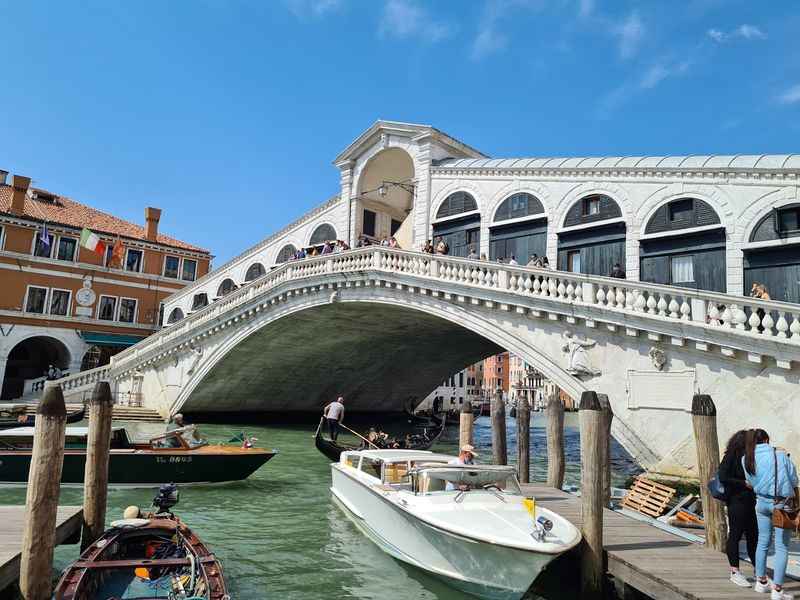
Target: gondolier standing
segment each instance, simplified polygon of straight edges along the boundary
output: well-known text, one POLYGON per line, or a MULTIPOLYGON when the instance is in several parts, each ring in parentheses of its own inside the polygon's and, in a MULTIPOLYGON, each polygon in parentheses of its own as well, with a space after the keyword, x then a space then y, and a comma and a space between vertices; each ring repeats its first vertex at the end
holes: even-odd
POLYGON ((334 401, 324 407, 323 414, 326 420, 330 437, 332 441, 336 441, 338 436, 339 425, 343 420, 344 412, 343 397, 340 396, 334 401))

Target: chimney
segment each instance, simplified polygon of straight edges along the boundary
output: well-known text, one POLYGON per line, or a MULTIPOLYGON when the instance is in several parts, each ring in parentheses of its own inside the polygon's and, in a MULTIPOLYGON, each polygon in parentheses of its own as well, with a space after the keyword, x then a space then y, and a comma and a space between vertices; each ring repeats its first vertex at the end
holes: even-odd
POLYGON ((12 175, 12 198, 10 212, 17 215, 23 215, 25 210, 26 196, 30 186, 31 178, 18 175, 12 175))
POLYGON ((1 169, 0 170, 0 185, 5 185, 6 183, 6 178, 8 174, 8 172, 1 169))
POLYGON ((145 236, 148 241, 156 241, 158 233, 158 226, 161 214, 161 209, 152 207, 145 207, 146 234, 145 236))

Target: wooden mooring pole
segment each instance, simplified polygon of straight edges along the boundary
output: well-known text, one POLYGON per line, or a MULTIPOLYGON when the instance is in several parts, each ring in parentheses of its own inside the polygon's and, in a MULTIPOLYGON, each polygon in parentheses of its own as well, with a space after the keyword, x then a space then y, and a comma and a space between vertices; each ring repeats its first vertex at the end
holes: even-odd
POLYGON ((521 483, 529 483, 530 477, 530 405, 526 394, 517 400, 517 452, 518 478, 521 483))
POLYGON ((52 570, 56 531, 56 521, 59 498, 65 439, 66 409, 61 387, 57 385, 46 385, 44 396, 37 409, 33 444, 27 489, 25 522, 23 531, 20 567, 20 589, 23 600, 51 600, 52 570))
POLYGON ((87 444, 87 454, 85 468, 83 522, 81 542, 81 553, 101 536, 105 528, 105 521, 108 491, 108 476, 113 404, 110 386, 107 381, 96 383, 89 404, 89 428, 87 444))
POLYGON ((593 391, 587 391, 582 394, 579 407, 580 415, 582 532, 583 537, 581 563, 581 599, 586 600, 602 598, 605 572, 603 538, 603 472, 605 468, 603 461, 606 456, 605 419, 597 393, 593 391))
POLYGON ((506 465, 508 461, 507 452, 506 417, 502 388, 497 388, 491 403, 492 444, 493 454, 493 464, 506 465))
POLYGON ((598 394, 598 398, 602 408, 605 444, 604 449, 604 455, 602 463, 604 466, 602 474, 603 478, 602 487, 603 485, 603 501, 604 507, 610 507, 611 502, 611 428, 614 415, 607 394, 598 394))
POLYGON ((473 441, 473 430, 474 416, 471 403, 469 400, 465 400, 461 407, 459 426, 459 448, 469 444, 471 445, 473 441))
POLYGON ((547 429, 546 433, 548 462, 547 473, 547 486, 562 490, 565 474, 564 431, 564 405, 556 392, 549 397, 546 409, 547 417, 547 429))
POLYGON ((720 463, 719 448, 716 420, 716 409, 711 397, 706 394, 697 394, 693 396, 692 407, 692 420, 696 446, 699 483, 706 533, 706 545, 724 553, 727 539, 727 527, 723 503, 712 498, 707 487, 708 481, 715 475, 720 463))

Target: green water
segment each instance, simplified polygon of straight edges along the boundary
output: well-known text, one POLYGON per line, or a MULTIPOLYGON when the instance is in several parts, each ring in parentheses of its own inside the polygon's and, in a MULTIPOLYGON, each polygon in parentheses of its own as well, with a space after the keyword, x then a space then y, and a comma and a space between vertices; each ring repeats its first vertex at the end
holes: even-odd
MULTIPOLYGON (((312 437, 314 427, 205 425, 200 430, 212 440, 224 441, 243 429, 258 438, 257 446, 278 448, 279 454, 246 481, 218 486, 182 486, 180 503, 174 510, 221 558, 232 598, 237 600, 296 599, 454 600, 470 598, 434 579, 389 557, 363 536, 331 502, 329 493, 330 475, 329 463, 314 447, 312 437)), ((133 504, 148 508, 154 495, 155 489, 112 489, 109 494, 108 521, 120 518, 125 507, 133 504)), ((579 443, 574 415, 567 415, 565 442, 568 483, 577 483, 579 475, 579 443)), ((543 421, 540 415, 534 415, 531 439, 532 471, 535 480, 542 480, 546 469, 543 421)), ((491 455, 491 436, 488 417, 476 419, 475 445, 486 461, 491 455)), ((621 483, 636 468, 617 446, 613 449, 615 482, 621 483)), ((23 488, 0 489, 0 504, 23 504, 26 496, 23 488)), ((60 570, 77 557, 78 546, 61 546, 56 552, 56 567, 60 570)), ((62 488, 61 504, 80 504, 83 496, 80 489, 62 488)), ((444 440, 434 449, 455 454, 458 440, 444 440)), ((164 431, 162 425, 130 425, 141 434, 164 431)), ((509 419, 509 456, 515 455, 514 425, 509 419)), ((565 598, 557 589, 543 592, 549 598, 565 598)))

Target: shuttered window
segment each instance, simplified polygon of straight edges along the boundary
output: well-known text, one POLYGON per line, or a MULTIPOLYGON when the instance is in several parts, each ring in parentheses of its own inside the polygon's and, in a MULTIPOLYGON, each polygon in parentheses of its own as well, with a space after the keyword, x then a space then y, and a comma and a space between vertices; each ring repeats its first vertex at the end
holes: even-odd
POLYGON ((439 208, 436 217, 438 219, 454 216, 460 214, 477 210, 477 204, 474 198, 468 192, 459 191, 448 196, 439 208))

